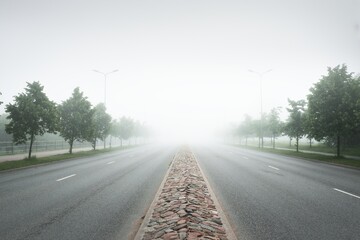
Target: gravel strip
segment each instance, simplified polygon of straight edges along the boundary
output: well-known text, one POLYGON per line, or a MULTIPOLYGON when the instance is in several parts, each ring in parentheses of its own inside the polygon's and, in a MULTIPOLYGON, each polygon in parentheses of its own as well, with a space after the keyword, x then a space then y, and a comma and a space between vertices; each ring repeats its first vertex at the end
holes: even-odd
POLYGON ((143 233, 140 239, 146 240, 155 239, 162 239, 166 240, 175 239, 233 239, 227 237, 226 230, 220 217, 210 193, 205 180, 200 170, 195 157, 189 149, 185 148, 178 153, 174 159, 158 198, 155 200, 153 209, 148 211, 152 211, 151 217, 142 225, 144 229, 140 229, 143 233))

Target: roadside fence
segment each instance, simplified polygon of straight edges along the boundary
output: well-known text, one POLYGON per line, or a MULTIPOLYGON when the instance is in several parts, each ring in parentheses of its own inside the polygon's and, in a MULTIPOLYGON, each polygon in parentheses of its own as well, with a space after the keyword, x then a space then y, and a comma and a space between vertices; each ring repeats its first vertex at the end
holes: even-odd
MULTIPOLYGON (((32 151, 33 153, 38 152, 50 151, 57 150, 69 149, 69 145, 66 141, 62 140, 54 140, 50 141, 35 141, 33 144, 32 151)), ((29 151, 30 142, 26 142, 25 144, 21 144, 17 145, 12 142, 0 142, 0 155, 11 155, 25 153, 29 151)), ((73 149, 82 148, 90 148, 92 147, 90 142, 79 142, 75 141, 73 145, 73 149)), ((111 146, 113 147, 120 146, 121 144, 120 140, 113 138, 111 141, 111 146)), ((98 140, 97 144, 97 148, 103 148, 103 142, 98 140)), ((129 141, 123 141, 123 146, 129 145, 129 141)), ((106 143, 107 147, 110 147, 110 143, 108 140, 106 143)))

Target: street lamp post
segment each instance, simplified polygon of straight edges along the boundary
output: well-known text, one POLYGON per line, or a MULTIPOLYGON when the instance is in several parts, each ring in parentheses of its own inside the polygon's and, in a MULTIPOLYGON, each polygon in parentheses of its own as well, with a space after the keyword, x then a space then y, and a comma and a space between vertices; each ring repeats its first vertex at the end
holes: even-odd
POLYGON ((249 68, 249 72, 251 72, 257 74, 259 76, 260 84, 260 118, 260 128, 259 143, 259 147, 263 148, 263 114, 262 95, 262 81, 263 75, 272 71, 272 69, 266 70, 268 71, 261 72, 257 72, 250 69, 249 68))
MULTIPOLYGON (((105 73, 94 69, 93 71, 101 74, 104 76, 104 105, 106 109, 106 89, 107 75, 109 75, 110 74, 118 71, 118 69, 116 69, 110 72, 105 73)), ((104 150, 106 147, 106 137, 104 140, 104 150)), ((111 146, 111 143, 110 144, 111 146)))
POLYGON ((97 70, 92 70, 95 72, 102 74, 104 77, 104 104, 106 108, 106 89, 107 75, 109 75, 110 74, 118 71, 118 69, 116 69, 110 72, 105 73, 97 70))

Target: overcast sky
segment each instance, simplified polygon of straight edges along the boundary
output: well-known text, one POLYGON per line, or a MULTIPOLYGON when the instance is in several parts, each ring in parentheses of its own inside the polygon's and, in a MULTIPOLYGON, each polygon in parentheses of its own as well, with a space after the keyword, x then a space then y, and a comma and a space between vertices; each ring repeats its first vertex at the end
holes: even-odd
MULTIPOLYGON (((251 69, 260 72, 273 69, 263 77, 263 106, 265 113, 274 107, 287 105, 287 99, 305 99, 309 89, 326 71, 327 67, 345 63, 351 72, 360 73, 360 4, 358 0, 294 0, 264 1, 163 0, 132 1, 28 0, 0 0, 0 82, 1 100, 7 104, 26 86, 26 82, 40 81, 50 99, 58 103, 70 97, 74 88, 78 86, 94 105, 104 101, 104 81, 103 76, 91 70, 96 69, 107 73, 115 69, 120 70, 108 76, 107 87, 107 107, 111 115, 115 118, 125 115, 144 121, 166 132, 171 130, 174 135, 184 137, 206 132, 227 122, 239 122, 245 113, 258 118, 260 111, 260 94, 259 77, 247 70, 251 69)), ((2 105, 0 114, 5 111, 2 105)))

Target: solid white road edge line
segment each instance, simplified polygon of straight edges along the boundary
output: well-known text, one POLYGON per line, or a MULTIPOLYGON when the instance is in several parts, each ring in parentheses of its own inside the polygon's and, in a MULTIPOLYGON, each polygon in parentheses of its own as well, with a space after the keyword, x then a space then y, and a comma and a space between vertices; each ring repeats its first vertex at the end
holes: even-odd
POLYGON ((112 161, 110 162, 106 163, 109 165, 114 163, 116 161, 112 161))
POLYGON ((73 174, 68 176, 55 180, 57 181, 61 181, 72 177, 76 176, 76 174, 73 174))
POLYGON ((273 169, 279 171, 280 169, 269 165, 268 167, 273 169))
POLYGON ((335 188, 333 188, 333 190, 343 193, 356 198, 360 199, 360 196, 355 195, 345 191, 335 188))

